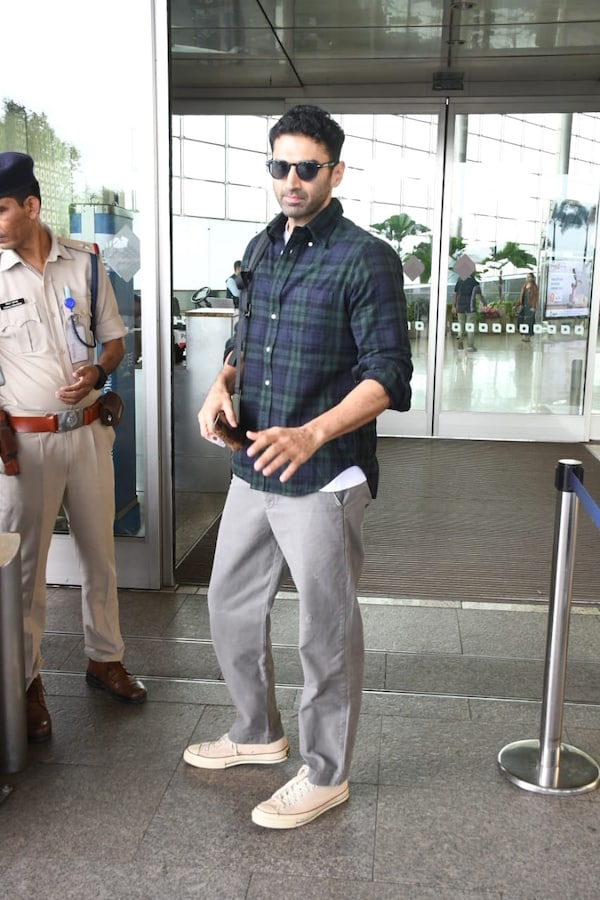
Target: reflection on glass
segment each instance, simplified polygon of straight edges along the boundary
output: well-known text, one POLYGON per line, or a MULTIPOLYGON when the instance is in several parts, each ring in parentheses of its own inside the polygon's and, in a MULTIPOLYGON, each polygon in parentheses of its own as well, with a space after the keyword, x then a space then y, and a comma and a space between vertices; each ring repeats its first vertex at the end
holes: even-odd
MULTIPOLYGON (((114 451, 116 504, 115 534, 140 537, 145 531, 142 508, 144 458, 143 431, 140 427, 141 408, 138 380, 141 352, 139 345, 141 305, 134 300, 141 266, 138 226, 141 211, 137 205, 141 152, 137 136, 144 111, 141 101, 149 89, 143 82, 145 42, 141 37, 147 13, 141 0, 124 4, 118 0, 106 0, 102 15, 94 20, 93 41, 73 40, 72 35, 90 35, 90 23, 85 5, 69 2, 62 11, 69 19, 69 30, 56 29, 56 10, 53 4, 35 4, 35 27, 28 32, 28 51, 35 60, 46 56, 48 35, 53 34, 53 54, 57 67, 62 59, 68 67, 63 82, 69 89, 56 89, 61 76, 43 79, 35 69, 24 66, 20 41, 6 42, 3 51, 3 103, 0 109, 0 149, 28 152, 34 159, 43 199, 42 220, 61 235, 98 243, 114 288, 122 318, 128 328, 125 358, 107 386, 121 394, 127 411, 117 431, 114 451), (107 48, 114 47, 114 23, 118 21, 121 45, 128 48, 126 67, 107 57, 107 48)), ((23 32, 23 4, 2 11, 5 34, 23 32)), ((64 531, 66 523, 62 514, 57 521, 57 531, 64 531)))
POLYGON ((593 390, 592 412, 595 414, 600 414, 600 325, 599 323, 598 335, 598 339, 596 347, 596 363, 594 371, 595 372, 593 390))
MULTIPOLYGON (((219 183, 221 163, 212 172, 201 158, 184 152, 181 167, 173 170, 174 219, 173 264, 174 288, 186 326, 186 361, 175 371, 175 410, 176 560, 180 560, 210 522, 199 521, 197 516, 215 508, 204 494, 224 495, 230 474, 226 460, 219 460, 214 449, 199 444, 195 421, 201 401, 221 362, 223 331, 231 327, 227 315, 232 306, 223 289, 235 260, 241 258, 249 240, 279 211, 265 165, 268 155, 268 132, 277 117, 256 116, 252 117, 226 117, 221 142, 226 179, 219 183), (194 299, 200 287, 205 287, 210 307, 198 311, 194 299), (204 345, 203 338, 210 330, 217 344, 204 345), (212 316, 224 306, 226 316, 212 316)), ((437 115, 336 115, 347 134, 343 155, 347 170, 337 194, 349 218, 389 242, 404 261, 410 335, 414 354, 413 409, 425 410, 429 337, 434 167, 437 129, 437 115)), ((212 117, 175 117, 172 132, 200 142, 211 127, 212 117)))
POLYGON ((447 310, 446 348, 443 385, 443 410, 534 414, 581 415, 587 354, 600 170, 598 151, 600 117, 596 114, 550 115, 458 116, 456 132, 454 194, 452 199, 451 244, 449 255, 449 281, 452 288, 458 278, 460 263, 472 259, 484 296, 471 323, 478 352, 470 354, 460 338, 460 325, 450 305, 447 310))

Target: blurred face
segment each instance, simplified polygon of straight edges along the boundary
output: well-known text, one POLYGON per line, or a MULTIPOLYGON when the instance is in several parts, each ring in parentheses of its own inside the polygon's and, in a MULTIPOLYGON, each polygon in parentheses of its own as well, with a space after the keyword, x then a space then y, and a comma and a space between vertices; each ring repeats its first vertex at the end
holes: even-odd
MULTIPOLYGON (((290 231, 295 225, 304 226, 330 203, 333 188, 338 186, 342 179, 344 170, 344 163, 340 162, 334 167, 326 167, 319 169, 315 178, 310 181, 303 181, 297 176, 296 166, 291 166, 288 175, 282 179, 273 179, 273 190, 283 213, 288 217, 290 231)), ((326 163, 332 161, 328 151, 325 146, 306 136, 293 134, 285 134, 278 137, 274 142, 272 155, 274 159, 292 163, 304 161, 313 161, 319 163, 326 163)))
POLYGON ((34 196, 26 197, 23 207, 14 198, 8 197, 0 198, 0 250, 18 250, 28 244, 34 231, 36 221, 39 210, 39 201, 34 196))

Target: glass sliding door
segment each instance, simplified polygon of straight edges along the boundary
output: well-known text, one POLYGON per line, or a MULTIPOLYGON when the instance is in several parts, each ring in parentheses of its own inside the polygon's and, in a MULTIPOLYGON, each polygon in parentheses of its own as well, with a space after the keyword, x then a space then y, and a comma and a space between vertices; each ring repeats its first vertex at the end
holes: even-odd
POLYGON ((600 181, 600 114, 595 112, 494 113, 464 112, 453 117, 452 161, 447 184, 448 217, 447 292, 443 299, 445 324, 439 339, 444 351, 438 357, 441 388, 437 397, 436 432, 441 436, 578 441, 588 434, 586 380, 596 343, 592 298, 596 241, 596 223, 600 181))
MULTIPOLYGON (((600 375, 596 360, 599 278, 594 262, 597 242, 596 217, 600 180, 600 114, 594 111, 518 111, 469 109, 465 103, 425 104, 412 111, 362 112, 355 102, 343 101, 333 113, 345 129, 345 177, 336 192, 349 218, 391 243, 403 261, 414 369, 412 410, 407 413, 386 412, 378 418, 379 436, 424 436, 565 441, 587 440, 595 427, 600 434, 600 375), (479 288, 473 310, 454 309, 454 290, 473 276, 479 288)), ((173 244, 174 288, 187 334, 187 357, 175 370, 175 446, 176 560, 181 560, 218 515, 229 478, 228 453, 199 440, 195 415, 221 362, 222 347, 236 316, 224 284, 248 242, 278 210, 264 164, 268 156, 268 133, 276 115, 173 116, 173 244)))
MULTIPOLYGON (((124 400, 125 412, 117 432, 114 450, 116 515, 115 528, 118 580, 120 587, 159 587, 161 583, 161 507, 159 461, 162 457, 157 419, 160 368, 155 318, 161 279, 168 281, 168 156, 164 160, 164 192, 157 174, 159 149, 163 140, 168 151, 168 86, 167 0, 106 1, 91 24, 88 8, 76 0, 63 0, 57 4, 25 0, 2 11, 5 35, 27 35, 28 62, 24 61, 22 40, 6 41, 1 65, 3 105, 0 109, 0 149, 30 153, 34 159, 42 193, 42 218, 57 234, 98 244, 116 294, 121 316, 128 329, 125 358, 108 383, 124 400), (164 251, 159 251, 159 216, 164 206, 164 251), (43 63, 43 78, 33 60, 49 60, 49 34, 52 38, 51 63, 43 63), (158 125, 160 103, 164 104, 162 127, 158 125), (167 266, 160 261, 166 250, 167 266)), ((79 584, 80 574, 66 519, 60 515, 50 553, 47 577, 50 583, 79 584)))
MULTIPOLYGON (((236 313, 231 296, 227 296, 226 281, 249 241, 279 211, 265 163, 269 156, 268 132, 278 117, 270 115, 189 115, 172 117, 173 191, 173 286, 186 341, 185 359, 175 367, 174 430, 176 534, 176 563, 182 560, 219 514, 230 477, 229 452, 199 439, 196 414, 221 364, 224 343, 235 323, 236 313)), ((342 155, 347 169, 336 193, 348 218, 390 243, 403 260, 411 341, 414 355, 413 406, 409 413, 386 412, 378 421, 380 435, 425 435, 431 430, 431 368, 437 321, 436 295, 441 211, 441 169, 438 150, 442 106, 437 102, 433 111, 373 114, 331 110, 347 134, 342 155)))

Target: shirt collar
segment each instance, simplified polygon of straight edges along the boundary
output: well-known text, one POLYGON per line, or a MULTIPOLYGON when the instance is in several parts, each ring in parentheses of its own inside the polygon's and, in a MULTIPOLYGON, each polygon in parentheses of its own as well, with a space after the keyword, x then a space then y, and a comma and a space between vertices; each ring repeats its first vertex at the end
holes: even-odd
MULTIPOLYGON (((336 226, 343 215, 343 209, 339 200, 333 197, 329 204, 314 217, 307 225, 295 229, 295 232, 306 232, 310 240, 327 244, 336 226)), ((267 226, 267 231, 271 240, 282 239, 284 230, 288 219, 283 213, 279 213, 267 226)))
MULTIPOLYGON (((23 260, 19 254, 14 250, 6 250, 0 252, 0 271, 6 271, 19 263, 23 264, 23 260)), ((51 241, 50 250, 46 261, 55 261, 58 255, 60 255, 61 249, 58 244, 57 240, 53 233, 48 227, 44 225, 45 230, 47 231, 51 241)))
POLYGON ((47 260, 49 262, 55 262, 59 256, 63 256, 66 258, 72 258, 72 256, 68 249, 62 245, 52 231, 46 226, 46 231, 48 232, 51 242, 51 244, 47 260))

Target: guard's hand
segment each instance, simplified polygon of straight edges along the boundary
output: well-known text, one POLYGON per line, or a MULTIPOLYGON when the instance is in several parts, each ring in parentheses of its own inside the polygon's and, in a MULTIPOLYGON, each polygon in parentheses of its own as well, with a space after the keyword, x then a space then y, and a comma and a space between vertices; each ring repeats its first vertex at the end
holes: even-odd
POLYGON ((307 461, 319 448, 319 444, 312 430, 306 426, 300 426, 295 428, 273 427, 257 432, 248 431, 247 436, 252 442, 247 451, 249 458, 256 458, 254 469, 268 477, 283 467, 285 467, 279 478, 282 483, 289 480, 303 463, 307 461))
POLYGON ((56 391, 55 396, 64 403, 71 405, 75 405, 81 402, 94 388, 99 376, 98 369, 92 365, 84 365, 73 372, 74 383, 63 386, 56 391))

